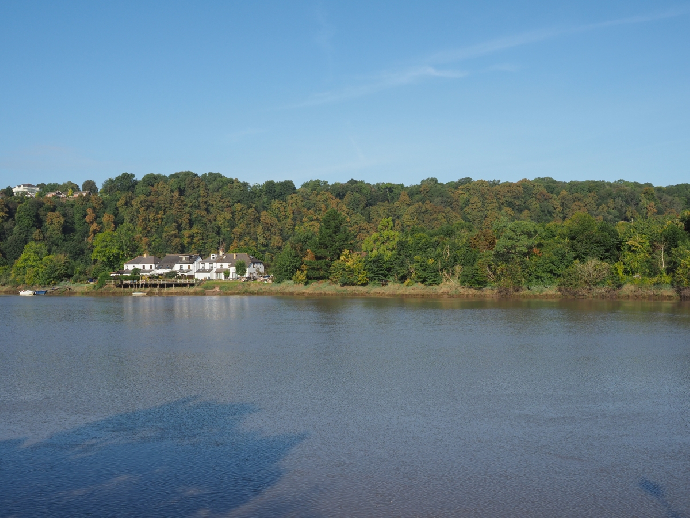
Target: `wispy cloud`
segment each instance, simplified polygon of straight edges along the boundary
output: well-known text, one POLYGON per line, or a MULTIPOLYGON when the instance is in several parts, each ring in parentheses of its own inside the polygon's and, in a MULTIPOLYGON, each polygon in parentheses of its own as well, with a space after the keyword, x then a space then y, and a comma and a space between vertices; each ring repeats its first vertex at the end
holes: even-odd
MULTIPOLYGON (((446 65, 494 54, 510 49, 546 41, 567 35, 599 30, 616 26, 641 24, 690 14, 690 6, 665 11, 569 27, 556 27, 538 30, 500 38, 464 47, 438 52, 427 57, 422 64, 398 70, 387 70, 369 76, 357 83, 345 86, 341 88, 315 94, 308 100, 289 106, 293 108, 314 106, 335 103, 376 93, 384 90, 414 83, 431 78, 464 78, 474 72, 438 69, 439 65, 446 65)), ((486 68, 482 72, 495 71, 513 71, 516 67, 504 64, 486 68)))
POLYGON ((368 77, 359 84, 351 85, 335 90, 316 94, 306 101, 292 105, 291 108, 321 105, 364 96, 395 87, 414 83, 423 79, 432 77, 443 78, 457 78, 466 77, 470 72, 455 70, 442 70, 429 65, 415 67, 394 71, 383 71, 373 77, 368 77))
POLYGON ((431 55, 427 62, 439 64, 456 62, 475 58, 496 53, 501 51, 544 41, 567 35, 592 31, 617 26, 647 23, 680 16, 690 14, 690 8, 686 7, 655 13, 635 16, 569 27, 555 27, 528 32, 496 39, 481 43, 456 49, 447 50, 431 55))
POLYGON ((333 25, 328 22, 327 15, 322 3, 316 6, 314 13, 315 20, 318 25, 318 30, 314 38, 314 40, 317 45, 330 59, 333 48, 332 45, 332 39, 335 34, 335 29, 333 25))
POLYGON ((236 142, 241 140, 245 137, 258 134, 264 133, 266 130, 261 129, 257 128, 246 128, 246 129, 235 131, 230 133, 225 136, 228 141, 232 142, 236 142))

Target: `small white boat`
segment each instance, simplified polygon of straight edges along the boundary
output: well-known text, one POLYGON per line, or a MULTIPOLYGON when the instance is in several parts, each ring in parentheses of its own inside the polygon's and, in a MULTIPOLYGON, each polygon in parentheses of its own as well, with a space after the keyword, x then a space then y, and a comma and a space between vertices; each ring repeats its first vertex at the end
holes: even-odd
POLYGON ((146 292, 134 292, 133 291, 132 296, 145 296, 146 294, 146 292))
POLYGON ((34 291, 30 290, 23 290, 19 292, 20 297, 21 296, 33 296, 35 295, 34 291))

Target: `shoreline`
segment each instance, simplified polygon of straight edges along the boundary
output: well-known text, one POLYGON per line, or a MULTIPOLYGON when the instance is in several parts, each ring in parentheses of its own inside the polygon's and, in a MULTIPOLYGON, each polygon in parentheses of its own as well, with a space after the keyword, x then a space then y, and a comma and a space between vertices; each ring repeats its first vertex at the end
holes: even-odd
MULTIPOLYGON (((314 282, 305 286, 288 283, 270 283, 226 281, 206 281, 202 284, 191 288, 117 288, 107 286, 95 291, 94 285, 84 284, 74 284, 57 286, 55 291, 45 296, 131 296, 134 291, 143 291, 149 296, 221 296, 238 295, 261 296, 335 297, 432 298, 484 299, 579 299, 680 301, 687 298, 670 287, 641 286, 628 284, 619 289, 599 288, 567 294, 562 293, 553 287, 543 287, 507 292, 494 288, 474 289, 448 283, 435 286, 390 284, 383 286, 370 285, 364 286, 339 286, 326 281, 314 282)), ((22 288, 13 286, 0 286, 0 295, 17 295, 22 288)))

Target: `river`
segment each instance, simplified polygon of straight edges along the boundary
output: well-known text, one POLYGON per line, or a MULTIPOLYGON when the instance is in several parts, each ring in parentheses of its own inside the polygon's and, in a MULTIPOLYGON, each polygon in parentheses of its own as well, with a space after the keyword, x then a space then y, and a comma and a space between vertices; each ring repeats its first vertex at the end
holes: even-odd
POLYGON ((383 516, 690 517, 690 304, 674 302, 653 302, 261 297, 2 297, 0 308, 0 516, 383 516))

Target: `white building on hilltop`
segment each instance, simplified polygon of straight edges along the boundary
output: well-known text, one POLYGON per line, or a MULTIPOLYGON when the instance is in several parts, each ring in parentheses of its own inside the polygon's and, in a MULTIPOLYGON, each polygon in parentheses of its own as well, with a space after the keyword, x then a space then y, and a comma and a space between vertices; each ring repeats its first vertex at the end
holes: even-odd
POLYGON ((20 184, 12 189, 15 196, 22 194, 29 196, 34 197, 40 189, 36 185, 30 184, 20 184))

